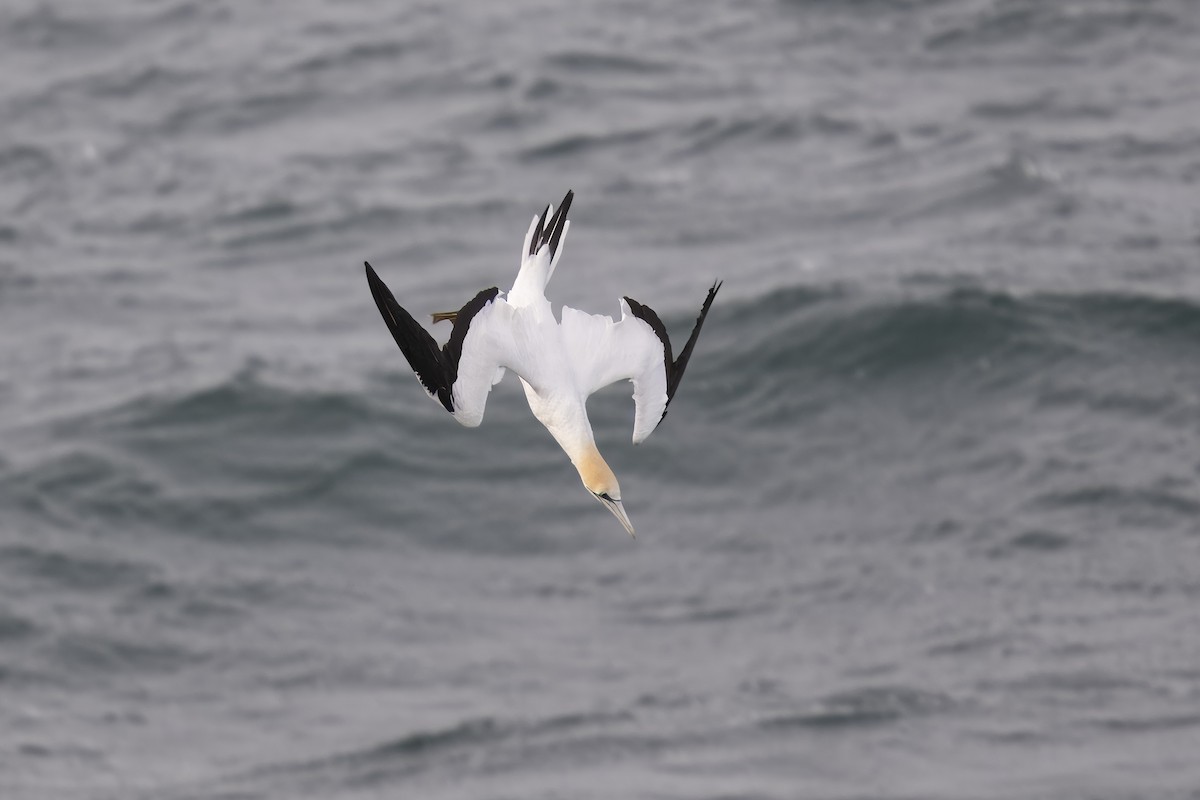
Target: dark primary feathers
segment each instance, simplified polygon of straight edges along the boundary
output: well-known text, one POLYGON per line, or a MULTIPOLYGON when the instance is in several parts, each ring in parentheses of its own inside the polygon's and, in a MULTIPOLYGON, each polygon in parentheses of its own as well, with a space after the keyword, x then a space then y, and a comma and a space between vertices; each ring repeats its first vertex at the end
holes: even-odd
MULTIPOLYGON (((669 337, 663 324, 654 310, 628 297, 624 297, 633 315, 643 320, 651 327, 662 343, 664 351, 664 361, 667 383, 667 403, 668 407, 678 387, 709 309, 722 283, 717 281, 710 289, 690 336, 678 357, 673 359, 673 352, 669 337)), ((666 406, 662 415, 666 416, 666 406)))
POLYGON ((437 398, 448 411, 453 412, 453 387, 457 378, 463 343, 473 317, 497 296, 499 290, 495 287, 481 291, 458 311, 449 341, 440 349, 431 335, 400 305, 369 263, 364 262, 368 282, 379 311, 406 359, 428 393, 437 398))

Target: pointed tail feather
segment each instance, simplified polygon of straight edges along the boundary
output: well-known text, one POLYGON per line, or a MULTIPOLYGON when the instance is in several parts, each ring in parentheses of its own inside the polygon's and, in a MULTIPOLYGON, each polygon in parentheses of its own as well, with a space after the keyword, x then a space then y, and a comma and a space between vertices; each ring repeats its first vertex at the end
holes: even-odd
POLYGON ((550 210, 550 206, 548 204, 541 214, 535 227, 527 255, 532 256, 537 252, 544 240, 544 236, 546 217, 550 210))
POLYGON ((523 303, 542 295, 562 252, 562 243, 570 226, 567 217, 573 198, 573 191, 568 191, 557 208, 548 205, 539 217, 534 218, 524 240, 521 268, 509 294, 510 301, 523 303))
POLYGON ((547 224, 546 218, 551 207, 547 206, 540 218, 532 236, 527 255, 532 256, 537 254, 548 243, 550 250, 550 260, 553 261, 563 234, 567 219, 566 217, 573 199, 573 191, 569 189, 547 224))

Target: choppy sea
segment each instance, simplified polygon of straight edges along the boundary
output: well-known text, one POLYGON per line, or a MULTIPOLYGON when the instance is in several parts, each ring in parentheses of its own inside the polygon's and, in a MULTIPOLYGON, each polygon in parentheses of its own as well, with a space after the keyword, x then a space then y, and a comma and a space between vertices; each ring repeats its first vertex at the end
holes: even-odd
POLYGON ((556 799, 1200 798, 1200 6, 1190 0, 719 0, 710 3, 123 0, 101 3, 11 0, 0 7, 0 797, 13 800, 556 799), (667 420, 635 449, 628 386, 594 396, 590 416, 640 537, 634 542, 586 492, 510 377, 493 392, 482 428, 462 429, 422 392, 380 320, 361 272, 368 258, 418 318, 512 281, 529 217, 573 188, 572 228, 550 297, 591 312, 615 314, 625 293, 655 308, 681 342, 712 280, 725 280, 667 420))

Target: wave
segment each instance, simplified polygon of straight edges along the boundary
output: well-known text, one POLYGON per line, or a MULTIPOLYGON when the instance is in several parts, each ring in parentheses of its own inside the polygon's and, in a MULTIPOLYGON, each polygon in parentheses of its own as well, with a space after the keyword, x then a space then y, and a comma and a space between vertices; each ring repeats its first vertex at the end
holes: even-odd
MULTIPOLYGON (((0 665, 0 680, 35 685, 91 684, 109 677, 176 672, 192 665, 204 655, 193 647, 172 640, 170 635, 146 638, 118 624, 78 626, 66 618, 50 614, 34 619, 0 609, 0 641, 7 643, 0 665), (37 669, 25 668, 36 662, 37 669)), ((136 561, 83 547, 74 551, 34 544, 16 544, 0 547, 0 572, 9 586, 19 587, 24 606, 35 606, 50 597, 57 603, 75 602, 66 598, 79 598, 90 607, 98 601, 126 619, 137 614, 162 621, 164 612, 172 613, 178 621, 188 624, 201 616, 196 610, 162 602, 167 596, 181 594, 164 571, 150 561, 136 561), (118 598, 137 598, 135 603, 118 598)))
POLYGON ((631 715, 619 713, 586 712, 539 719, 500 719, 486 717, 463 720, 443 728, 416 731, 388 741, 337 754, 300 761, 261 767, 246 775, 229 779, 232 785, 254 785, 263 781, 274 787, 295 782, 309 788, 336 789, 378 787, 420 775, 443 772, 460 772, 468 762, 475 769, 498 771, 522 767, 530 763, 547 764, 557 762, 572 764, 586 763, 655 745, 646 736, 628 731, 631 715), (625 733, 612 733, 613 727, 620 727, 625 733))
MULTIPOLYGON (((311 537, 342 542, 387 533, 430 546, 522 552, 546 547, 578 517, 574 480, 561 452, 532 416, 512 379, 493 392, 484 426, 470 431, 437 414, 405 370, 388 367, 358 386, 279 385, 251 365, 205 387, 176 394, 147 394, 131 402, 49 423, 37 455, 0 460, 0 501, 26 521, 75 530, 141 529, 226 540, 257 541, 311 537), (527 520, 528 497, 485 490, 516 475, 532 486, 541 512, 536 529, 510 524, 499 538, 487 519, 527 520)), ((910 287, 879 294, 854 286, 796 287, 714 307, 665 431, 621 468, 640 482, 672 478, 729 492, 729 478, 712 459, 695 458, 694 442, 741 448, 748 437, 765 436, 776 442, 803 422, 810 436, 826 424, 832 437, 849 421, 845 412, 821 416, 857 398, 914 409, 913 414, 958 414, 1018 404, 1033 414, 1131 418, 1164 428, 1194 425, 1194 387, 1200 379, 1194 344, 1200 337, 1200 306, 1187 299, 1121 294, 1019 294, 978 287, 910 287)), ((1180 501, 1180 487, 1118 483, 1058 483, 1035 491, 1031 504, 1048 515, 1083 506, 1170 506, 1175 516, 1194 512, 1195 504, 1180 501)), ((626 447, 632 411, 626 389, 612 388, 593 399, 589 409, 603 448, 626 447)), ((914 416, 875 418, 879 436, 904 438, 914 416)), ((1005 451, 984 451, 980 469, 1028 462, 1005 451)), ((667 316, 672 331, 690 328, 690 312, 667 316)))
POLYGON ((825 729, 861 725, 874 725, 896 722, 915 717, 945 712, 954 709, 957 703, 947 695, 901 686, 882 686, 865 688, 831 695, 818 701, 813 708, 804 712, 771 716, 759 724, 766 730, 775 730, 800 728, 825 729))
POLYGON ((1070 7, 1036 3, 1011 3, 985 7, 978 11, 962 16, 926 38, 925 47, 931 51, 949 50, 975 53, 985 48, 1012 45, 1053 48, 1045 53, 1060 58, 1064 56, 1059 48, 1083 47, 1105 39, 1128 36, 1131 31, 1169 30, 1183 22, 1181 18, 1162 7, 1148 8, 1141 4, 1106 4, 1094 6, 1070 7))
POLYGON ((17 143, 0 148, 0 177, 8 183, 20 181, 35 181, 55 169, 56 161, 53 152, 46 147, 29 143, 17 143))
POLYGON ((1047 293, 1021 294, 976 287, 904 291, 879 295, 848 287, 825 289, 795 287, 719 309, 710 323, 721 343, 701 342, 710 351, 694 361, 700 371, 729 371, 756 377, 742 385, 766 384, 773 390, 801 373, 811 376, 881 380, 921 372, 952 370, 961 365, 977 365, 985 358, 991 367, 1006 370, 1012 379, 1074 359, 1087 364, 1097 357, 1116 358, 1152 351, 1182 364, 1188 363, 1200 333, 1200 305, 1190 299, 1110 293, 1047 293))
POLYGON ((587 132, 568 132, 556 134, 551 138, 523 149, 518 156, 525 161, 541 161, 568 158, 579 158, 587 154, 633 144, 641 143, 651 139, 658 133, 658 129, 645 127, 635 127, 622 130, 609 130, 601 133, 587 132))
POLYGON ((146 580, 151 570, 147 565, 121 560, 93 557, 32 547, 27 545, 0 546, 0 569, 29 578, 53 584, 60 588, 75 591, 101 591, 116 588, 122 588, 146 580))
POLYGON ((569 50, 550 55, 545 59, 551 73, 563 71, 589 74, 596 73, 614 73, 641 76, 652 74, 673 72, 678 68, 675 62, 652 58, 599 50, 569 50))
MULTIPOLYGON (((113 408, 56 421, 44 433, 54 444, 40 448, 38 454, 0 465, 0 504, 21 514, 26 528, 45 523, 55 528, 81 531, 124 530, 248 542, 312 538, 321 541, 352 540, 368 532, 403 533, 427 544, 523 550, 523 532, 511 531, 508 539, 489 538, 489 528, 471 520, 485 520, 497 501, 471 488, 519 473, 530 479, 563 476, 561 454, 528 413, 516 387, 490 409, 490 426, 468 431, 437 414, 405 371, 372 381, 361 392, 275 385, 248 367, 209 387, 174 395, 151 394, 113 408), (457 527, 447 524, 444 509, 457 506, 471 510, 457 527), (523 449, 515 444, 526 436, 537 436, 538 446, 523 449)), ((548 520, 563 516, 562 505, 550 502, 548 520)), ((498 505, 519 507, 522 498, 512 496, 498 505)))
POLYGON ((39 625, 34 621, 7 611, 0 610, 0 642, 13 642, 27 639, 35 635, 39 630, 39 625))

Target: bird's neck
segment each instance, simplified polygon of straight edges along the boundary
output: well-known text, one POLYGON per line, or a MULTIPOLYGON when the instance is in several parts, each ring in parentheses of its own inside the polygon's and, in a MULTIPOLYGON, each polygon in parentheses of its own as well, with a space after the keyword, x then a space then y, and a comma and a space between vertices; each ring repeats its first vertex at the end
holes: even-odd
POLYGON ((540 392, 522 377, 521 382, 533 414, 548 430, 574 463, 596 451, 591 427, 586 415, 586 408, 579 399, 561 391, 540 392))
POLYGON ((570 459, 586 485, 595 485, 595 479, 612 474, 607 464, 597 449, 590 427, 586 424, 586 420, 566 420, 560 419, 552 422, 542 421, 570 459))
POLYGON ((576 398, 565 397, 559 393, 541 394, 522 378, 522 384, 531 409, 537 419, 544 425, 568 456, 587 486, 604 485, 608 480, 616 481, 611 470, 597 449, 584 404, 576 398))
POLYGON ((576 453, 567 451, 585 486, 590 487, 605 487, 615 485, 615 477, 612 471, 601 455, 593 442, 589 442, 586 447, 580 447, 576 453))
POLYGON ((549 426, 547 427, 581 475, 587 484, 589 476, 601 474, 609 468, 597 448, 589 430, 580 430, 574 425, 566 429, 549 426))

